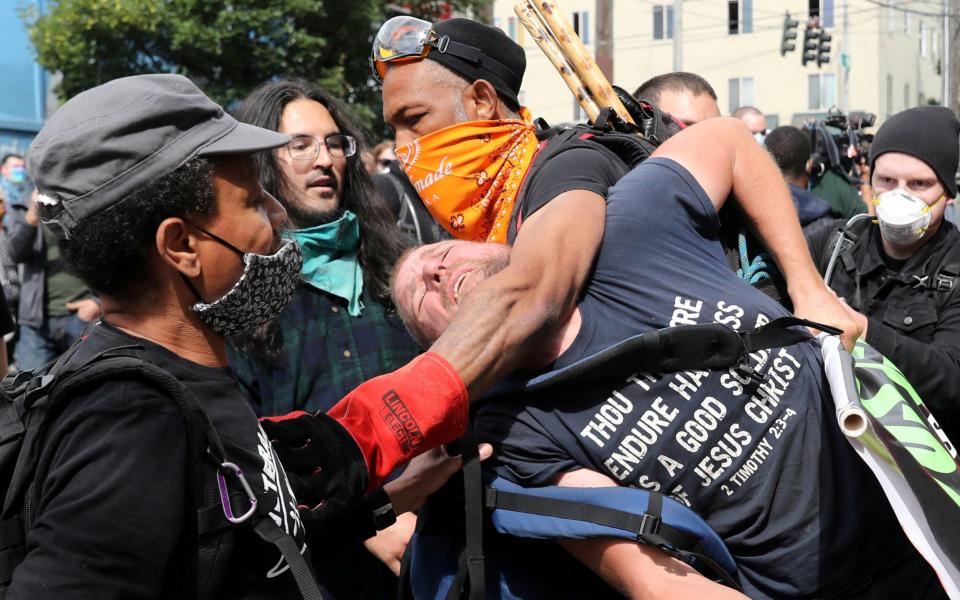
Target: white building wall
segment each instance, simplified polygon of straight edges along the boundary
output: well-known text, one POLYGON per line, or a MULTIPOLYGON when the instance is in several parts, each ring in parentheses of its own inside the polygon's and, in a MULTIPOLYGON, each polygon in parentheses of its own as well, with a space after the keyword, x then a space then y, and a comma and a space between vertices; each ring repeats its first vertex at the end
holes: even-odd
MULTIPOLYGON (((879 122, 889 114, 932 100, 941 100, 942 80, 935 70, 941 56, 942 24, 936 17, 926 17, 880 6, 866 0, 820 0, 821 7, 833 4, 833 26, 826 29, 832 36, 830 62, 819 69, 815 63, 801 64, 804 24, 808 18, 809 0, 740 0, 741 16, 738 34, 728 33, 728 2, 723 0, 684 0, 682 19, 682 70, 694 72, 708 80, 717 92, 721 112, 727 115, 736 103, 732 96, 731 79, 740 96, 738 104, 752 104, 765 112, 771 124, 786 124, 843 104, 844 74, 849 73, 849 106, 844 108, 877 113, 879 122), (795 50, 785 56, 779 55, 784 10, 800 22, 795 50), (841 64, 844 5, 847 5, 849 72, 841 64), (823 86, 830 92, 811 105, 811 85, 823 86), (744 32, 743 7, 752 4, 749 32, 744 32), (926 56, 921 56, 921 21, 926 38, 926 56), (891 102, 887 103, 889 80, 891 102)), ((673 39, 654 40, 654 6, 662 6, 665 15, 672 0, 613 0, 614 83, 631 91, 650 77, 673 70, 673 39)), ((514 34, 527 50, 528 66, 523 87, 523 101, 536 114, 553 123, 572 121, 575 117, 573 98, 565 84, 527 34, 514 34)), ((569 18, 576 10, 588 13, 589 49, 595 49, 595 0, 556 0, 569 18)), ((513 12, 514 0, 496 0, 494 6, 495 23, 506 31, 513 12)))

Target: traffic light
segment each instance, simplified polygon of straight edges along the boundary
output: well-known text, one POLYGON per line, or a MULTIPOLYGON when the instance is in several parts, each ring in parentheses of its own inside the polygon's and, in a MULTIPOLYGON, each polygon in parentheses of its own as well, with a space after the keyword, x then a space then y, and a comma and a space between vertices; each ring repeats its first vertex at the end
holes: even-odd
POLYGON ((817 63, 818 67, 822 67, 822 65, 829 63, 831 46, 830 43, 832 39, 831 35, 821 30, 819 37, 819 40, 817 52, 817 63))
POLYGON ((804 32, 804 43, 802 57, 802 65, 806 66, 807 62, 815 62, 818 57, 818 51, 819 47, 818 40, 820 34, 820 30, 808 24, 804 32))
POLYGON ((783 25, 782 39, 780 49, 781 56, 785 56, 787 53, 795 50, 795 43, 794 41, 797 37, 797 32, 796 30, 799 24, 797 20, 791 18, 788 10, 785 14, 783 25))

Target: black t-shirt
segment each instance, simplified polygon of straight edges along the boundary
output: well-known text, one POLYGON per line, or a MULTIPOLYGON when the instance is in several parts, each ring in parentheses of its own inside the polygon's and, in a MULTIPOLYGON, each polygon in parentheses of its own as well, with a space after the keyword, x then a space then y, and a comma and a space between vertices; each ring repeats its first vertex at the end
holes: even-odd
MULTIPOLYGON (((34 529, 27 539, 28 555, 16 571, 7 599, 57 598, 182 598, 194 595, 193 584, 183 576, 196 556, 196 548, 187 541, 196 510, 187 503, 186 486, 193 473, 187 469, 186 429, 174 402, 146 383, 135 381, 108 381, 91 392, 72 398, 62 414, 53 421, 44 443, 36 476, 36 507, 34 529)), ((191 362, 151 342, 127 334, 100 321, 79 343, 77 360, 117 346, 143 346, 142 359, 171 373, 193 393, 221 436, 228 458, 242 469, 255 493, 269 493, 270 517, 305 549, 303 528, 290 487, 268 439, 228 371, 191 362)), ((277 548, 262 541, 251 529, 240 527, 218 598, 301 598, 293 576, 277 548)), ((239 490, 238 481, 230 480, 228 485, 239 490)))
POLYGON ((509 243, 513 243, 524 220, 565 191, 583 190, 595 193, 606 198, 608 190, 627 172, 626 166, 613 152, 594 142, 576 139, 566 142, 571 148, 565 149, 555 156, 534 165, 528 174, 514 208, 509 235, 509 243))
MULTIPOLYGON (((547 485, 554 475, 583 467, 598 471, 622 484, 664 492, 693 508, 722 536, 739 565, 741 582, 750 597, 820 597, 852 589, 870 576, 878 558, 903 539, 877 484, 839 432, 824 378, 819 346, 813 341, 751 354, 750 365, 767 374, 759 389, 750 392, 748 379, 735 370, 686 372, 662 375, 638 373, 628 379, 601 384, 569 386, 520 402, 515 398, 482 406, 476 418, 477 438, 491 442, 498 451, 489 464, 501 476, 527 486, 547 485)), ((690 174, 674 161, 654 158, 637 167, 611 190, 607 202, 605 235, 592 277, 579 307, 583 324, 572 346, 554 364, 559 369, 636 334, 669 326, 719 322, 737 329, 752 328, 787 314, 784 308, 729 271, 719 239, 720 222, 711 201, 690 174)))

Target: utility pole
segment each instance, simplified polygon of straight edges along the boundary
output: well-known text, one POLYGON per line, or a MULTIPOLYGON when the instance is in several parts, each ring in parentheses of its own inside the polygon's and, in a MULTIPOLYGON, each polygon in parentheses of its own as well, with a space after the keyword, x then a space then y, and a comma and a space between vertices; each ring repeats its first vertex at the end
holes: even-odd
POLYGON ((950 0, 943 0, 943 39, 942 66, 941 70, 943 82, 943 99, 942 104, 947 107, 953 109, 951 102, 951 75, 950 70, 952 67, 950 59, 950 53, 952 46, 952 33, 950 18, 951 4, 950 0))
POLYGON ((843 75, 842 90, 842 103, 841 110, 844 114, 848 114, 850 109, 849 98, 849 90, 850 68, 851 58, 849 53, 850 45, 848 40, 849 36, 848 0, 843 0, 842 10, 843 12, 843 28, 841 44, 841 66, 843 75))
POLYGON ((595 33, 596 44, 595 49, 595 58, 599 68, 609 81, 614 81, 614 54, 613 31, 613 0, 596 0, 595 7, 596 18, 595 33))
POLYGON ((676 72, 682 71, 682 0, 673 0, 672 22, 673 44, 673 71, 676 72))

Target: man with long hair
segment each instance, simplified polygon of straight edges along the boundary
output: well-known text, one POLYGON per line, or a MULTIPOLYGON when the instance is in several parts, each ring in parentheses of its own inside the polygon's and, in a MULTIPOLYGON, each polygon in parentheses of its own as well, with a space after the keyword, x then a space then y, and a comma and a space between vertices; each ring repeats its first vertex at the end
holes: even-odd
MULTIPOLYGON (((246 99, 237 114, 238 120, 292 136, 291 144, 255 156, 263 187, 281 201, 288 213, 286 237, 298 240, 306 258, 294 296, 279 317, 230 345, 230 366, 255 409, 262 415, 279 415, 295 410, 326 411, 347 392, 368 379, 398 369, 420 352, 394 313, 389 293, 389 273, 406 243, 385 206, 360 158, 365 134, 340 101, 304 80, 288 79, 264 84, 246 99)), ((338 558, 316 564, 320 580, 335 597, 393 594, 394 578, 360 545, 340 550, 338 558)), ((385 535, 366 541, 368 549, 398 573, 400 556, 416 518, 408 513, 385 535)))
POLYGON ((394 314, 389 294, 389 273, 405 244, 378 195, 359 157, 365 134, 340 101, 302 80, 282 80, 262 85, 245 100, 237 114, 238 120, 291 135, 291 144, 256 157, 263 187, 280 200, 288 213, 287 236, 297 240, 306 254, 297 292, 279 318, 236 343, 231 349, 230 364, 261 415, 281 414, 293 410, 326 410, 344 394, 367 379, 402 366, 418 352, 394 314))

